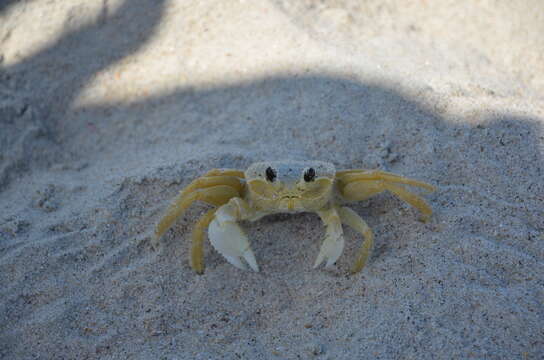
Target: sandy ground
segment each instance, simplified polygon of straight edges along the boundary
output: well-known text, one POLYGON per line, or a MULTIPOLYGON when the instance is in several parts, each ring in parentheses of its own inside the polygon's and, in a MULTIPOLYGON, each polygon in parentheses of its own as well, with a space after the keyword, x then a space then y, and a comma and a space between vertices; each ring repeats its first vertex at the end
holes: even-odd
POLYGON ((544 349, 544 4, 540 1, 256 1, 73 0, 29 1, 3 0, 0 4, 0 355, 4 359, 396 359, 541 359, 544 349), (377 245, 368 267, 353 277, 347 273, 361 238, 346 229, 346 251, 332 270, 312 270, 324 228, 315 214, 276 215, 245 225, 262 272, 240 272, 207 245, 205 274, 197 277, 188 266, 189 230, 206 205, 195 205, 162 240, 157 250, 150 245, 154 226, 175 194, 192 179, 215 167, 244 168, 256 160, 323 159, 341 168, 379 168, 434 183, 440 190, 427 197, 436 212, 428 225, 417 221, 418 213, 388 193, 352 206, 374 229, 377 245))

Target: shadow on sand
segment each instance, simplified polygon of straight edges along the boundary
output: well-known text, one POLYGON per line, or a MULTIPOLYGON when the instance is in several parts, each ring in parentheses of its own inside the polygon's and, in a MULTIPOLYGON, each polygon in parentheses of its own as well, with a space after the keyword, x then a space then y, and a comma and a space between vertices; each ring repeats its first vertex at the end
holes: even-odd
MULTIPOLYGON (((124 357, 155 353, 146 347, 150 341, 165 342, 160 354, 183 354, 185 344, 199 344, 212 357, 247 347, 246 357, 262 358, 278 338, 299 349, 317 334, 309 327, 290 328, 292 320, 309 312, 331 357, 341 356, 336 337, 323 330, 333 322, 333 328, 353 329, 355 339, 350 350, 353 355, 380 353, 389 358, 418 357, 418 353, 449 355, 462 358, 471 350, 478 356, 488 354, 510 355, 524 352, 536 358, 543 308, 537 306, 537 315, 520 311, 519 322, 504 320, 494 306, 515 298, 499 289, 507 289, 535 304, 538 293, 530 277, 538 279, 543 255, 536 235, 544 231, 544 220, 541 215, 543 186, 542 126, 534 119, 502 114, 466 122, 450 123, 421 101, 385 84, 356 82, 326 74, 302 77, 279 76, 207 89, 185 88, 128 103, 70 108, 73 100, 94 74, 140 49, 158 28, 165 1, 130 0, 112 15, 106 7, 100 20, 65 35, 49 48, 3 72, 23 88, 24 112, 3 112, 0 126, 17 141, 5 140, 2 150, 14 155, 2 158, 0 186, 17 188, 15 180, 38 168, 47 169, 54 162, 86 161, 90 166, 76 171, 95 180, 104 168, 115 167, 127 181, 97 209, 69 208, 75 214, 60 234, 48 228, 39 244, 18 239, 2 253, 0 273, 11 275, 4 287, 11 294, 2 303, 3 324, 3 356, 29 358, 31 352, 60 357, 124 357), (243 168, 253 161, 291 157, 319 159, 334 162, 339 168, 378 167, 434 183, 441 189, 429 198, 436 212, 434 224, 417 224, 415 213, 390 196, 382 195, 368 207, 354 206, 374 228, 378 246, 370 265, 358 278, 310 270, 319 243, 307 239, 321 236, 319 220, 300 214, 282 224, 282 217, 249 226, 250 235, 258 240, 252 245, 266 275, 239 272, 214 253, 206 251, 207 274, 195 277, 185 261, 190 226, 196 213, 191 213, 166 236, 162 253, 150 256, 149 237, 159 213, 181 186, 205 170, 200 165, 243 168), (52 315, 32 316, 55 301, 62 303, 52 315), (118 42, 114 52, 100 48, 103 41, 118 42), (413 290, 408 300, 396 286, 400 283, 413 290), (373 334, 387 334, 388 342, 372 341, 373 334), (480 309, 493 312, 489 317, 479 317, 480 309), (272 341, 254 335, 264 331, 272 341), (438 330, 441 341, 429 341, 438 330), (45 285, 50 286, 38 293, 31 290, 45 285), (313 295, 329 307, 320 308, 313 295), (465 324, 478 330, 467 334, 465 324), (69 60, 87 58, 82 64, 69 60), (502 331, 489 334, 486 329, 498 329, 502 331)), ((339 268, 348 268, 359 240, 352 235, 339 268)))

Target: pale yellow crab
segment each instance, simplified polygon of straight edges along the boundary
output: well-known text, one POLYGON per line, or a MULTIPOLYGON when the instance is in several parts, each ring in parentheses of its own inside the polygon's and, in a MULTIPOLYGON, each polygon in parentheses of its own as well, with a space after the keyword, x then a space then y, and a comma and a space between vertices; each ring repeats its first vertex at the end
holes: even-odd
POLYGON ((156 227, 155 234, 157 240, 165 233, 193 202, 199 200, 215 206, 201 217, 196 224, 192 234, 191 266, 198 273, 204 272, 203 250, 204 229, 208 226, 208 236, 214 248, 231 264, 241 269, 247 269, 246 263, 255 271, 259 271, 255 257, 250 247, 247 237, 236 222, 243 220, 255 221, 266 215, 278 213, 316 212, 322 220, 326 228, 326 235, 314 265, 314 269, 325 261, 327 267, 335 263, 343 251, 344 243, 342 224, 348 225, 363 236, 364 240, 359 250, 352 268, 353 273, 360 271, 365 265, 373 246, 373 233, 364 220, 350 208, 341 205, 347 202, 364 200, 386 190, 421 211, 424 221, 428 220, 432 213, 430 206, 419 196, 405 189, 403 185, 409 185, 423 188, 431 192, 436 189, 431 185, 384 171, 359 169, 336 171, 332 163, 318 161, 278 161, 253 163, 246 171, 230 169, 214 169, 189 184, 177 197, 156 227))

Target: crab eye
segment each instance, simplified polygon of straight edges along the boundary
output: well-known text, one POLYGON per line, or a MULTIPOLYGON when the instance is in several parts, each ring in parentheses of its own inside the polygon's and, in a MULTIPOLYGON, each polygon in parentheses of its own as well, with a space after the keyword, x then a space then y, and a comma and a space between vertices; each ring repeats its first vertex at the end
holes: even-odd
POLYGON ((270 167, 269 166, 266 170, 266 178, 269 182, 273 182, 275 180, 276 176, 276 172, 270 167))
POLYGON ((315 170, 312 168, 310 168, 306 170, 304 174, 304 179, 307 183, 308 182, 314 181, 315 177, 315 170))

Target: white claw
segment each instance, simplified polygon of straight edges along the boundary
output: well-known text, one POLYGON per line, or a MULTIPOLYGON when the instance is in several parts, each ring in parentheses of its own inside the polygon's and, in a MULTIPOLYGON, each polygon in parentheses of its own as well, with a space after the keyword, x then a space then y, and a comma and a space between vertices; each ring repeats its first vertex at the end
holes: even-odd
POLYGON ((325 267, 329 267, 333 265, 338 259, 343 252, 344 244, 344 239, 341 224, 337 223, 332 223, 327 226, 327 230, 326 234, 325 239, 320 249, 320 251, 314 264, 314 268, 318 267, 326 258, 327 260, 325 267))
POLYGON ((318 267, 324 260, 325 256, 323 249, 323 247, 322 247, 317 257, 313 267, 314 269, 318 267))
POLYGON ((245 270, 247 269, 246 265, 242 262, 242 257, 252 269, 258 273, 259 269, 255 257, 250 247, 247 237, 238 225, 233 221, 221 221, 216 218, 210 223, 208 230, 208 234, 210 241, 215 249, 230 263, 236 267, 245 270))
POLYGON ((254 255, 251 249, 247 248, 249 249, 245 251, 243 256, 246 261, 249 265, 255 272, 259 272, 259 268, 254 255))
POLYGON ((242 270, 247 270, 247 268, 245 264, 243 263, 239 257, 231 256, 222 254, 223 256, 229 263, 242 270))
POLYGON ((343 251, 344 245, 344 240, 343 236, 335 240, 334 244, 328 252, 327 255, 327 262, 325 266, 325 267, 329 267, 333 265, 338 259, 341 255, 343 251))
POLYGON ((326 258, 327 260, 325 267, 331 267, 338 259, 343 252, 344 244, 344 240, 343 236, 341 236, 336 238, 328 237, 325 239, 316 260, 314 264, 314 268, 318 267, 326 258))

